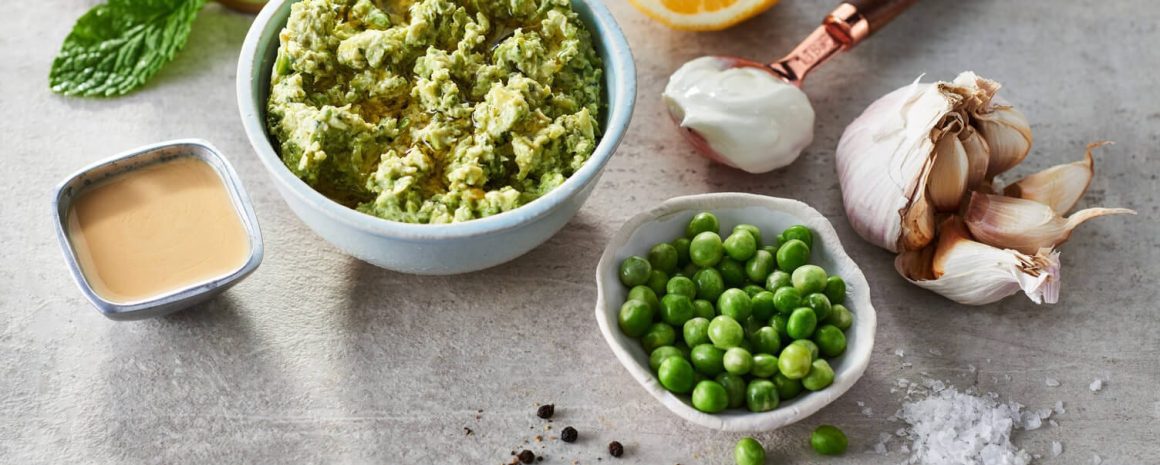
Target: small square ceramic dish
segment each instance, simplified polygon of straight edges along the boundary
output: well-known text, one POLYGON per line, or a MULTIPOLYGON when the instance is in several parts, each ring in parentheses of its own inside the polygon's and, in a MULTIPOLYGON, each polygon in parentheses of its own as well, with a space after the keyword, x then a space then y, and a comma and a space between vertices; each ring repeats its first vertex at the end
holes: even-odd
POLYGON ((876 315, 871 303, 868 284, 862 272, 845 252, 833 227, 824 216, 804 203, 794 200, 740 193, 719 193, 672 198, 657 207, 633 217, 617 232, 603 253, 596 272, 598 294, 595 312, 599 327, 606 341, 618 359, 641 385, 667 408, 681 418, 704 427, 731 432, 756 432, 773 430, 804 419, 841 396, 863 375, 870 358, 876 326, 876 315), (618 312, 629 291, 619 282, 618 271, 620 262, 631 255, 645 256, 653 245, 682 237, 689 221, 697 212, 709 211, 718 217, 722 231, 731 231, 736 224, 752 224, 773 235, 793 225, 805 225, 814 232, 814 246, 811 252, 811 262, 844 279, 848 286, 846 305, 854 315, 854 324, 847 332, 847 349, 840 357, 829 359, 836 376, 830 386, 815 392, 807 391, 767 412, 755 413, 742 409, 732 409, 716 414, 703 413, 691 406, 687 396, 678 397, 663 388, 649 367, 648 357, 639 342, 623 334, 618 327, 618 312))
MULTIPOLYGON (((133 320, 165 315, 210 299, 245 278, 257 268, 263 258, 263 243, 258 223, 246 192, 235 171, 217 149, 205 141, 188 139, 160 143, 125 152, 87 167, 70 176, 57 186, 53 200, 53 212, 58 239, 74 279, 88 300, 105 316, 114 320, 133 320), (193 257, 184 262, 173 259, 174 250, 145 250, 144 244, 165 246, 170 244, 146 240, 112 242, 118 246, 104 249, 101 256, 120 259, 128 255, 144 253, 160 264, 157 269, 164 274, 173 269, 175 274, 186 271, 182 266, 207 260, 201 256, 229 247, 233 255, 210 274, 195 275, 193 279, 170 281, 156 292, 120 299, 97 270, 105 270, 94 265, 97 254, 90 250, 96 238, 79 233, 84 217, 77 221, 79 207, 108 210, 111 204, 124 204, 141 211, 140 206, 177 185, 182 178, 197 174, 215 189, 219 216, 211 218, 196 218, 203 211, 192 208, 174 213, 178 217, 194 216, 193 220, 180 225, 201 224, 220 229, 222 223, 229 223, 231 238, 237 239, 233 245, 214 243, 218 237, 196 238, 185 234, 195 234, 177 226, 169 227, 170 237, 191 237, 190 242, 209 246, 184 254, 193 257), (166 168, 175 169, 177 165, 197 168, 188 172, 173 172, 170 178, 157 178, 149 187, 155 190, 117 191, 122 197, 89 197, 136 174, 159 172, 166 168)), ((148 220, 152 210, 133 218, 115 215, 95 216, 91 223, 104 236, 116 240, 118 231, 132 230, 141 224, 128 221, 148 220), (109 224, 128 223, 109 230, 109 224)), ((184 191, 179 191, 186 206, 197 203, 199 199, 184 191)), ((133 285, 133 280, 119 277, 123 282, 133 285)))

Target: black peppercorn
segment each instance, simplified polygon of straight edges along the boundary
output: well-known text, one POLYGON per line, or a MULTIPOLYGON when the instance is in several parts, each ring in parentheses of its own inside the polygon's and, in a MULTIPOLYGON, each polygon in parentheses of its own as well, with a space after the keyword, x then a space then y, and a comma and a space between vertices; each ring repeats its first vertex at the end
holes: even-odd
POLYGON ((554 404, 547 404, 539 407, 536 413, 537 417, 544 419, 548 419, 552 417, 554 413, 554 404))
POLYGON ((561 432, 561 438, 564 442, 571 443, 576 441, 578 437, 578 433, 576 429, 570 426, 564 428, 561 432))
POLYGON ((535 455, 532 451, 528 450, 523 450, 517 455, 520 461, 525 464, 529 464, 533 463, 535 459, 535 455))
POLYGON ((614 457, 619 457, 623 454, 624 450, 622 444, 617 441, 612 441, 608 447, 610 455, 614 457))

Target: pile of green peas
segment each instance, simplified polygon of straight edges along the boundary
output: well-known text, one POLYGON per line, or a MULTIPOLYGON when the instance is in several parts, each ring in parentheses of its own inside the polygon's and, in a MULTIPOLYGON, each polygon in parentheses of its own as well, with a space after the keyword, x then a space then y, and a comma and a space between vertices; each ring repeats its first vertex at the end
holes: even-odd
POLYGON ((806 390, 818 391, 832 384, 835 373, 826 359, 840 356, 846 349, 845 331, 853 325, 853 314, 844 305, 847 284, 838 276, 829 276, 823 268, 809 263, 814 234, 804 225, 791 226, 766 243, 759 227, 740 223, 722 240, 719 221, 712 213, 702 212, 692 218, 683 237, 651 247, 646 257, 632 256, 621 261, 618 278, 630 290, 617 318, 622 333, 639 340, 649 357, 649 364, 662 386, 676 394, 690 394, 692 406, 708 414, 743 406, 753 412, 766 412, 806 390))

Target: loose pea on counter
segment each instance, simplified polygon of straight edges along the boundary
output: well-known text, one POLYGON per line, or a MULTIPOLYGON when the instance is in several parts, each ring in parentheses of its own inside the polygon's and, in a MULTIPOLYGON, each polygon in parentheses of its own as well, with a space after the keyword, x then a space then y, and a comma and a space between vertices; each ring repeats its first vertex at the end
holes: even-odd
MULTIPOLYGON (((827 359, 843 356, 846 348, 846 331, 854 325, 855 315, 846 305, 847 283, 810 261, 814 238, 809 228, 797 224, 775 235, 750 224, 738 224, 724 235, 719 219, 709 211, 696 214, 686 227, 684 236, 653 246, 641 256, 630 256, 620 263, 618 278, 630 290, 617 318, 622 333, 639 340, 649 357, 649 366, 665 389, 682 396, 696 409, 710 414, 743 407, 753 412, 771 411, 804 392, 820 391, 832 385, 836 373, 827 359)), ((764 450, 752 439, 737 444, 737 464, 763 463, 764 450)))

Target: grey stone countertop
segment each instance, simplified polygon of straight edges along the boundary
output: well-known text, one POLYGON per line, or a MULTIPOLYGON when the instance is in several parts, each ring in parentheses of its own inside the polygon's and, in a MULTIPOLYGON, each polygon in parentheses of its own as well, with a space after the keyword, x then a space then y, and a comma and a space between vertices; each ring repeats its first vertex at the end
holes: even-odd
POLYGON ((925 0, 852 52, 838 57, 809 77, 806 88, 818 112, 816 140, 797 163, 771 175, 747 175, 697 158, 675 132, 658 97, 669 73, 689 58, 720 53, 772 59, 789 50, 821 20, 833 2, 790 0, 749 22, 720 33, 678 33, 651 21, 621 0, 607 2, 632 42, 641 88, 631 129, 588 203, 564 230, 526 256, 488 271, 453 277, 417 277, 381 270, 344 255, 311 233, 288 209, 256 159, 241 129, 234 94, 236 55, 252 18, 211 5, 199 16, 187 48, 144 89, 116 100, 68 98, 49 93, 46 77, 53 57, 72 23, 97 0, 12 1, 0 16, 0 146, 4 152, 0 188, 0 464, 501 464, 525 446, 547 457, 543 463, 730 464, 737 434, 718 433, 683 422, 655 402, 621 367, 599 334, 593 317, 595 265, 607 239, 631 215, 676 195, 737 190, 804 200, 832 220, 849 252, 867 274, 880 321, 870 368, 852 390, 809 420, 758 436, 775 464, 900 463, 904 455, 867 453, 879 436, 902 426, 889 420, 902 401, 891 389, 897 379, 927 376, 1043 409, 1063 400, 1067 411, 1054 426, 1016 435, 1016 441, 1046 464, 1090 464, 1097 453, 1108 464, 1155 464, 1160 458, 1160 314, 1157 310, 1160 255, 1157 188, 1160 166, 1159 8, 1150 0, 1081 1, 925 0), (908 284, 893 271, 892 255, 861 241, 847 225, 831 156, 844 126, 877 97, 926 73, 926 79, 950 79, 965 69, 1003 82, 1003 95, 1020 106, 1034 126, 1035 148, 1017 174, 1077 159, 1091 140, 1117 141, 1097 154, 1097 176, 1081 205, 1134 207, 1140 216, 1098 219, 1080 228, 1063 249, 1064 285, 1060 303, 1041 307, 1019 296, 980 308, 960 306, 908 284), (49 205, 53 185, 92 161, 148 143, 183 137, 202 137, 219 146, 237 167, 257 207, 266 242, 266 260, 252 277, 208 305, 165 318, 127 323, 108 321, 91 308, 71 281, 55 239, 49 205), (823 422, 842 426, 852 439, 849 454, 825 459, 807 449, 809 431, 823 422), (557 404, 551 431, 533 414, 538 403, 557 404), (574 445, 547 438, 570 424, 582 437, 574 445), (613 460, 605 450, 611 439, 625 444, 626 456, 613 460), (1087 388, 1096 377, 1107 381, 1097 394, 1087 388), (1051 441, 1063 443, 1063 455, 1051 457, 1051 441))

